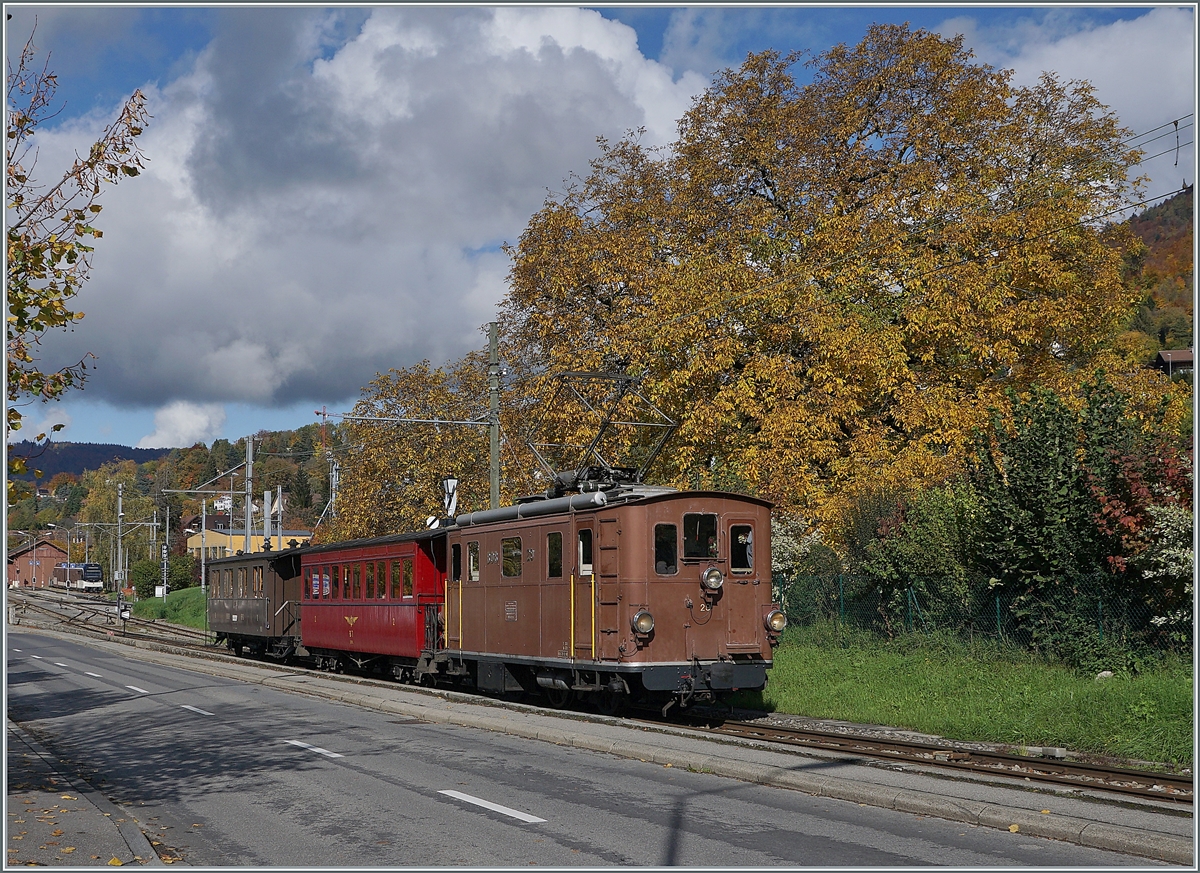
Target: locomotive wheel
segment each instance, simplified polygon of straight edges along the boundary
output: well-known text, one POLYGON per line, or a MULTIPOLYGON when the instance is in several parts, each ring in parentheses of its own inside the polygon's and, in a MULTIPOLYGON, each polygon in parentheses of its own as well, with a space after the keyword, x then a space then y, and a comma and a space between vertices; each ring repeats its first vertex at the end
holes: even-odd
POLYGON ((565 690, 556 688, 544 688, 543 692, 548 701, 550 707, 556 709, 565 709, 570 703, 574 694, 570 689, 565 690))
POLYGON ((616 717, 623 715, 627 708, 630 696, 626 693, 615 691, 607 687, 593 696, 597 710, 602 714, 607 716, 616 717))

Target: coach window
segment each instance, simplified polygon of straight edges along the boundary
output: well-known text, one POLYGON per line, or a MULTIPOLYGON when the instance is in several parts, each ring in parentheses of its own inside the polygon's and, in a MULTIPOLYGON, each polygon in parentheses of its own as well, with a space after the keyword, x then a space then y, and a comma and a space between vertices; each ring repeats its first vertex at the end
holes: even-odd
POLYGON ((321 568, 322 574, 322 599, 331 599, 331 584, 330 569, 328 565, 321 568))
POLYGON ((507 578, 516 578, 521 576, 522 558, 521 537, 507 537, 502 539, 502 575, 507 578))
POLYGON ((579 571, 581 575, 589 575, 593 573, 592 545, 592 529, 581 529, 578 534, 578 551, 579 571))
POLYGON ((386 597, 387 589, 386 563, 381 561, 376 563, 376 576, 378 581, 377 594, 377 599, 383 599, 386 597))
POLYGON ((733 573, 748 573, 753 571, 753 534, 751 525, 733 525, 730 529, 730 568, 733 573))
POLYGON ((657 524, 654 530, 654 548, 655 572, 659 575, 675 575, 678 571, 677 553, 678 547, 678 539, 677 526, 673 524, 657 524))
POLYGON ((405 558, 403 561, 403 593, 404 597, 413 597, 414 572, 414 562, 412 558, 405 558))
POLYGON ((311 599, 311 577, 312 571, 310 570, 304 573, 302 582, 303 594, 303 599, 311 599))
POLYGON ((468 542, 468 581, 475 582, 479 581, 480 575, 479 552, 479 541, 468 542))
POLYGON ((684 517, 684 558, 717 558, 717 515, 708 513, 686 513, 684 517))
POLYGON ((330 569, 331 573, 331 599, 339 599, 340 577, 340 569, 339 565, 332 565, 330 569))
POLYGON ((246 585, 246 567, 237 567, 236 597, 240 598, 244 598, 247 596, 246 585))
POLYGON ((253 597, 260 598, 264 597, 263 584, 263 566, 257 566, 253 568, 253 597))
POLYGON ((561 578, 563 574, 562 545, 562 536, 561 532, 550 532, 547 536, 548 577, 553 578, 561 578))
POLYGON ((209 572, 209 597, 220 597, 220 592, 219 586, 220 582, 220 571, 214 569, 209 572))
POLYGON ((365 597, 369 600, 375 598, 375 581, 374 564, 371 562, 366 562, 365 567, 365 597))
POLYGON ((222 575, 221 584, 221 593, 223 597, 233 597, 232 590, 232 570, 225 569, 221 571, 222 575))
POLYGON ((352 599, 357 600, 362 599, 361 572, 360 573, 361 564, 352 565, 353 582, 352 599))
POLYGON ((451 577, 452 581, 461 582, 461 544, 453 544, 451 548, 451 577))
POLYGON ((401 577, 402 569, 401 562, 394 560, 391 564, 391 590, 390 595, 392 599, 400 599, 402 596, 402 588, 401 577))

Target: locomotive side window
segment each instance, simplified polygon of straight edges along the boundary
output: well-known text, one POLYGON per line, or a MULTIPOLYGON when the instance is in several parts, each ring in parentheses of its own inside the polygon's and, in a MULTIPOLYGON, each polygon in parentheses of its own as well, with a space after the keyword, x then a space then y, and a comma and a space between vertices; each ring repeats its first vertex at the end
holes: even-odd
POLYGON ((461 544, 453 544, 451 549, 452 555, 452 563, 451 580, 457 582, 461 581, 461 544))
POLYGON ((332 599, 339 599, 340 589, 340 565, 333 565, 331 568, 331 580, 332 584, 331 591, 331 595, 332 599))
POLYGON ((382 599, 386 597, 386 563, 381 561, 376 564, 376 574, 378 582, 377 598, 382 599))
POLYGON ((678 571, 677 553, 678 549, 678 537, 677 526, 673 524, 659 524, 655 526, 654 538, 655 560, 655 572, 659 575, 675 575, 678 571))
POLYGON ((548 576, 552 578, 561 578, 563 574, 562 545, 562 536, 561 532, 550 532, 547 536, 548 576))
POLYGON ((522 560, 521 537, 507 537, 502 539, 502 575, 507 578, 516 578, 521 576, 522 560))
POLYGON ((733 525, 730 529, 730 562, 731 570, 736 573, 747 573, 753 571, 753 533, 751 525, 733 525))
POLYGON ((578 551, 579 571, 581 575, 588 575, 593 573, 592 538, 592 529, 580 529, 578 536, 578 551))
POLYGON ((468 581, 475 582, 479 581, 480 576, 479 551, 479 541, 468 542, 468 581))
POLYGON ((684 513, 684 558, 717 558, 717 515, 708 513, 684 513))
POLYGON ((414 573, 414 562, 412 558, 405 558, 403 561, 403 595, 406 597, 412 597, 413 593, 414 573))

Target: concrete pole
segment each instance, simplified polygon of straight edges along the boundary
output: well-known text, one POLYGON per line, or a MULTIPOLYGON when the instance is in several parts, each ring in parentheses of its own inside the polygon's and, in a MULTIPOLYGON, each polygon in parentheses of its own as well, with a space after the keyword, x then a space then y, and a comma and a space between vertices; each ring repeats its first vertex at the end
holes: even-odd
POLYGON ((253 436, 248 436, 246 443, 245 501, 245 509, 244 514, 245 520, 244 551, 247 555, 251 553, 251 547, 253 496, 252 468, 253 462, 253 436))
POLYGON ((117 512, 116 565, 115 575, 117 580, 117 588, 123 587, 121 583, 125 582, 122 571, 122 538, 123 508, 123 483, 118 483, 117 512))
POLYGON ((490 459, 490 509, 498 509, 500 504, 500 461, 499 438, 499 368, 498 341, 498 322, 492 322, 488 324, 489 332, 489 360, 488 373, 489 395, 489 437, 490 459))

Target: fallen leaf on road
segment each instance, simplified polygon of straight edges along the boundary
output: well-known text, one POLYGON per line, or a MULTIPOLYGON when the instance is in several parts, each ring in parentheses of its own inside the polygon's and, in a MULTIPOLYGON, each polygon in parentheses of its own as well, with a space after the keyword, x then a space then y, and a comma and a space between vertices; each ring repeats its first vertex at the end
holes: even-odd
POLYGON ((51 836, 60 836, 64 833, 61 829, 57 829, 53 831, 52 832, 51 836))
POLYGON ((61 794, 61 799, 74 800, 78 798, 76 798, 66 794, 62 795, 61 794))
POLYGON ((68 854, 72 853, 76 850, 75 847, 66 847, 60 850, 61 853, 68 854))
POLYGON ((118 858, 114 857, 108 862, 108 866, 123 866, 123 862, 121 862, 118 858))
POLYGON ((1012 833, 1017 833, 1019 830, 1019 825, 1015 824, 1011 824, 1008 829, 1012 833))

